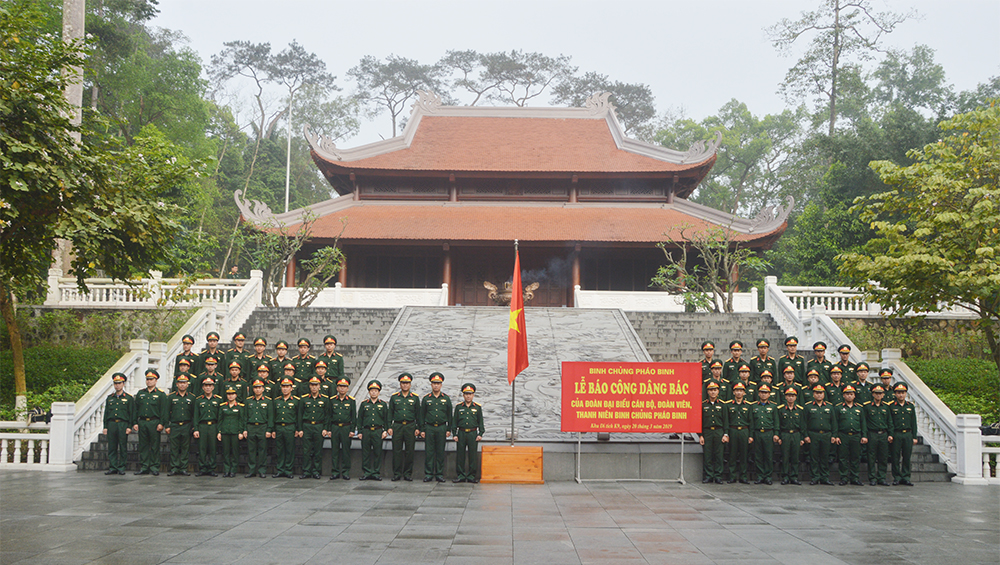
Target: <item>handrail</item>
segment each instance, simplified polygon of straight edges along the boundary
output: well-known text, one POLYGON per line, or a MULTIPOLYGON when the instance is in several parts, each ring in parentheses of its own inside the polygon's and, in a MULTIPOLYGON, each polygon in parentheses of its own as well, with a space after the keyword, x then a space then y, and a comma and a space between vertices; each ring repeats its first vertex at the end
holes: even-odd
POLYGON ((235 296, 229 301, 225 317, 220 330, 223 335, 228 336, 238 331, 254 311, 261 303, 263 285, 262 280, 262 271, 256 270, 251 272, 251 277, 235 296))
MULTIPOLYGON (((627 311, 660 312, 684 312, 686 308, 683 295, 657 291, 634 291, 582 290, 579 285, 574 285, 574 306, 580 308, 619 309, 627 311)), ((733 300, 734 312, 741 313, 758 312, 758 290, 754 287, 749 292, 739 293, 734 293, 733 300)), ((716 297, 721 310, 722 302, 716 297)))
POLYGON ((765 280, 765 312, 769 313, 785 334, 789 336, 802 336, 802 324, 799 313, 794 307, 783 291, 777 284, 777 278, 769 275, 765 280))

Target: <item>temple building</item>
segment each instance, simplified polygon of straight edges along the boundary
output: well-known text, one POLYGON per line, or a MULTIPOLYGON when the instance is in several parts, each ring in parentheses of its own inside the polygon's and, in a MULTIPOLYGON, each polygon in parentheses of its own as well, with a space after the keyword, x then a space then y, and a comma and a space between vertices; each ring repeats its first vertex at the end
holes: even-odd
MULTIPOLYGON (((584 108, 551 108, 443 106, 439 97, 422 92, 401 136, 349 149, 338 148, 327 139, 305 130, 314 161, 339 196, 308 208, 315 217, 312 239, 303 254, 334 241, 338 235, 347 260, 338 280, 345 287, 384 288, 439 288, 447 282, 450 305, 487 305, 489 292, 484 281, 499 285, 511 278, 515 240, 519 241, 523 283, 540 282, 531 306, 572 306, 575 284, 586 290, 656 291, 648 285, 664 258, 657 242, 680 242, 680 229, 730 228, 742 244, 757 249, 767 249, 784 231, 790 206, 766 209, 754 219, 740 218, 687 200, 714 165, 721 136, 681 152, 626 137, 606 94, 591 96, 584 108)), ((261 225, 273 221, 294 229, 304 220, 305 208, 274 215, 263 204, 242 201, 238 190, 235 197, 245 220, 261 225)), ((298 275, 291 267, 286 285, 292 285, 298 275)))

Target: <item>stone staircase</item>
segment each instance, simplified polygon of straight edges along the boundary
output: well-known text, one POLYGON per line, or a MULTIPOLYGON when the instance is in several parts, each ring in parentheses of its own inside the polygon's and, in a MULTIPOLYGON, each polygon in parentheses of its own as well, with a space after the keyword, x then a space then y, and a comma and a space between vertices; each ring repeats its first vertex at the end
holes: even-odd
POLYGON ((757 354, 755 343, 758 338, 768 339, 771 345, 769 355, 778 358, 785 353, 783 342, 786 336, 768 313, 678 313, 656 312, 626 312, 626 316, 645 345, 652 360, 656 362, 692 362, 702 360, 701 343, 708 338, 716 344, 716 358, 724 361, 729 358, 729 342, 739 339, 744 345, 743 359, 748 360, 757 354))
POLYGON ((336 351, 344 356, 346 374, 355 384, 399 313, 398 309, 302 308, 272 308, 258 307, 241 329, 251 343, 254 338, 263 337, 268 341, 267 353, 273 356, 275 343, 283 339, 290 344, 289 356, 297 355, 295 343, 299 338, 306 337, 313 344, 311 354, 318 356, 324 352, 322 338, 329 333, 337 338, 338 344, 336 351))

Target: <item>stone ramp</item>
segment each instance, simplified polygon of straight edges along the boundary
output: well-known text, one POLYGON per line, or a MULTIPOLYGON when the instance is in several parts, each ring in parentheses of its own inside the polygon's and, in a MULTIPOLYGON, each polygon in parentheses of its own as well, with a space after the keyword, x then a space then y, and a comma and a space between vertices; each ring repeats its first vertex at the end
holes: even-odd
MULTIPOLYGON (((710 313, 626 312, 627 317, 644 343, 653 361, 660 362, 689 362, 702 360, 701 343, 706 339, 714 342, 716 346, 716 359, 724 361, 729 358, 729 342, 740 339, 744 345, 744 359, 748 360, 757 354, 755 343, 760 338, 768 339, 770 343, 769 356, 777 358, 785 354, 784 341, 786 336, 768 313, 710 313)), ((812 344, 800 345, 800 354, 809 357, 812 344)), ((840 344, 827 344, 831 349, 840 344)))
MULTIPOLYGON (((511 389, 506 380, 508 309, 497 307, 405 307, 353 390, 359 400, 366 397, 365 385, 373 378, 383 383, 383 397, 398 390, 397 377, 404 370, 414 375, 413 390, 421 396, 430 392, 428 374, 438 370, 445 375, 444 391, 456 402, 461 401, 460 385, 472 381, 477 387, 477 401, 484 405, 486 440, 503 440, 510 425, 511 389)), ((560 433, 561 362, 566 361, 638 362, 651 360, 644 345, 621 310, 549 308, 527 308, 525 312, 530 365, 516 380, 516 428, 521 440, 569 440, 569 434, 560 433)))

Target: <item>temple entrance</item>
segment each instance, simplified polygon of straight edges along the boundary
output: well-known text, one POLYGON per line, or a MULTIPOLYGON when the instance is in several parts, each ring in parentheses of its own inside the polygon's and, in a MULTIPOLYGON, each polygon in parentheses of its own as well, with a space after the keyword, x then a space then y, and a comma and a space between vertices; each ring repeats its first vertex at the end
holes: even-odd
MULTIPOLYGON (((485 249, 456 251, 456 270, 453 281, 456 286, 453 303, 468 306, 494 306, 489 297, 490 292, 483 283, 488 281, 500 288, 512 279, 514 254, 513 249, 505 250, 491 248, 485 249)), ((539 288, 534 291, 534 298, 525 305, 529 307, 561 307, 569 305, 571 282, 571 260, 567 250, 565 257, 560 257, 555 250, 522 248, 520 253, 522 284, 526 286, 534 282, 539 282, 539 288)))

